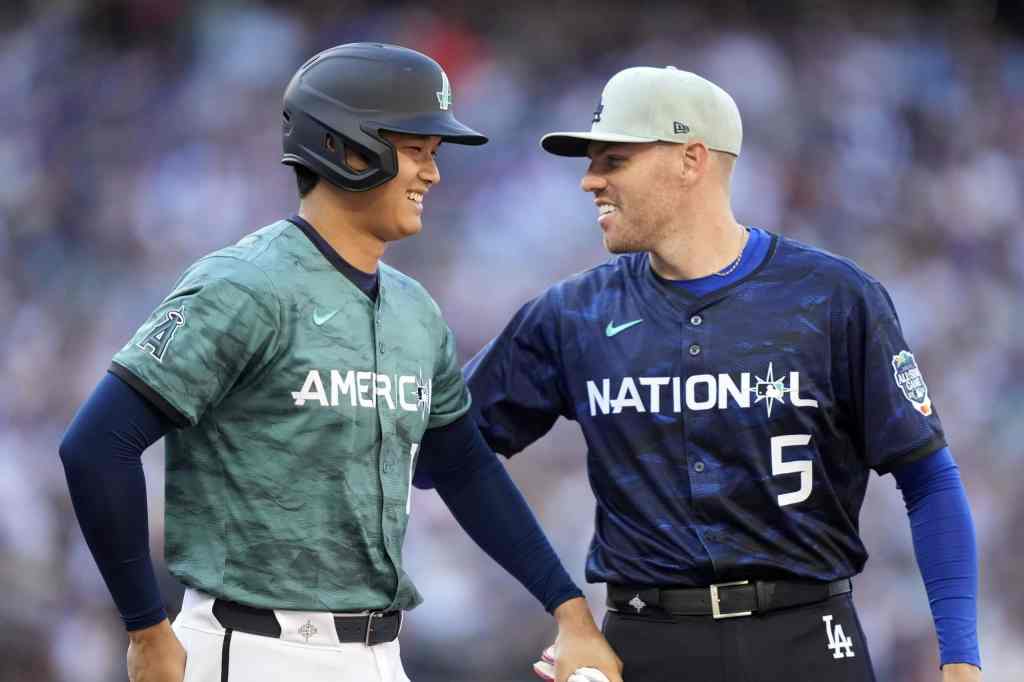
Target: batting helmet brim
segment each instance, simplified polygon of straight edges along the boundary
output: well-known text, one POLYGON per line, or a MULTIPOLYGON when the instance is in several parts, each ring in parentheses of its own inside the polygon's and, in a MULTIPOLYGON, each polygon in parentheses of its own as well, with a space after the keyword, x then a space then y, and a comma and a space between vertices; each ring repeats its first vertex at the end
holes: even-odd
POLYGON ((416 115, 406 118, 390 118, 384 121, 369 123, 365 125, 380 130, 415 135, 440 136, 444 142, 466 145, 482 145, 488 142, 488 138, 458 121, 453 116, 429 113, 416 115))

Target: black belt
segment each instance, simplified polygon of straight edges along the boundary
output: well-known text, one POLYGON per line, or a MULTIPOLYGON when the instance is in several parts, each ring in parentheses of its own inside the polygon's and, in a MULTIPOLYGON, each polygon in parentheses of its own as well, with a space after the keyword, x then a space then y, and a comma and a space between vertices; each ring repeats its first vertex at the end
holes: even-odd
POLYGON ((642 588, 625 585, 608 585, 607 607, 619 612, 656 617, 664 614, 694 616, 712 616, 717 619, 744 616, 823 601, 831 597, 852 592, 852 582, 848 579, 841 579, 830 583, 791 581, 742 581, 721 583, 699 588, 642 588))
MULTIPOLYGON (((394 641, 398 636, 402 622, 402 611, 390 611, 388 612, 371 612, 367 614, 332 614, 339 641, 343 643, 359 642, 368 645, 374 645, 394 641)), ((225 629, 270 637, 279 638, 281 634, 280 624, 272 610, 255 608, 216 598, 213 607, 213 614, 225 629)), ((300 628, 299 635, 304 635, 300 628)))

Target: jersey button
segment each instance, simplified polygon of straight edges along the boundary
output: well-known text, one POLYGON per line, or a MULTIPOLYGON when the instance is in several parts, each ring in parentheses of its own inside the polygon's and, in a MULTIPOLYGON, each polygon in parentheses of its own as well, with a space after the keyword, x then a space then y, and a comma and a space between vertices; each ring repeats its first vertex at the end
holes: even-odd
POLYGON ((378 346, 380 354, 385 354, 385 346, 382 341, 378 346))
POLYGON ((692 326, 697 326, 701 325, 703 321, 702 316, 695 314, 690 318, 690 322, 692 326))
POLYGON ((699 344, 693 344, 689 346, 688 352, 691 356, 695 356, 700 354, 701 348, 699 344))
POLYGON ((694 470, 698 473, 702 473, 705 469, 705 465, 703 462, 699 461, 694 464, 694 470))

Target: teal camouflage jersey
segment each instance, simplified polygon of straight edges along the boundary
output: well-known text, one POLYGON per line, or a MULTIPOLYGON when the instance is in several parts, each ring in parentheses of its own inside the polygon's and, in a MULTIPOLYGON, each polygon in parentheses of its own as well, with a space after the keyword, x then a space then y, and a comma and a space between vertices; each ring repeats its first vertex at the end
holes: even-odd
POLYGON ((376 303, 344 276, 296 225, 283 220, 247 236, 237 244, 202 258, 185 272, 167 298, 114 359, 111 369, 178 421, 181 428, 166 435, 166 558, 170 571, 185 584, 256 607, 340 611, 415 607, 422 599, 401 566, 401 549, 408 522, 411 477, 423 431, 450 423, 468 411, 470 398, 457 365, 454 337, 433 300, 418 282, 381 263, 376 303))

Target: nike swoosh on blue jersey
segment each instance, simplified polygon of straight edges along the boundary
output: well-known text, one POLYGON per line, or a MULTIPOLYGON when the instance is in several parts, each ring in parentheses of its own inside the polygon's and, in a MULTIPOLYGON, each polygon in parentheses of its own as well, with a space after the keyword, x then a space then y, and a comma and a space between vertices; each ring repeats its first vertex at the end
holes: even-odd
POLYGON ((313 317, 313 321, 316 326, 321 326, 331 319, 337 314, 338 310, 337 309, 322 316, 319 314, 317 310, 314 310, 313 317))
POLYGON ((625 330, 630 328, 643 322, 643 319, 639 319, 625 323, 616 327, 613 322, 609 322, 605 331, 606 337, 610 338, 625 330))

